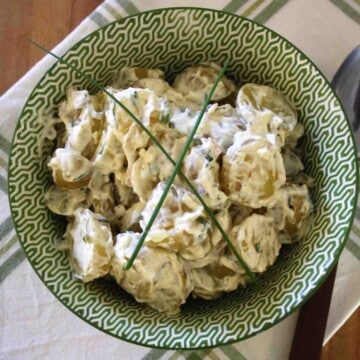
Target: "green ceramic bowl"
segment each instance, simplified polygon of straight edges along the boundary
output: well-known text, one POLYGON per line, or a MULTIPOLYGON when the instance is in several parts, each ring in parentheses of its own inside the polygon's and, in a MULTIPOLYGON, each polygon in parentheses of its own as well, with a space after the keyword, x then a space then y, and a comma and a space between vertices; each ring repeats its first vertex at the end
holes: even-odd
POLYGON ((223 345, 249 337, 274 325, 299 307, 324 281, 342 251, 352 223, 357 195, 357 163, 355 147, 349 124, 337 98, 323 75, 305 55, 285 39, 265 27, 241 17, 218 11, 193 8, 174 8, 146 12, 119 20, 92 33, 67 52, 65 58, 103 84, 107 84, 112 75, 125 65, 162 68, 170 77, 189 65, 207 61, 223 63, 226 58, 230 60, 228 75, 239 82, 254 82, 274 86, 289 97, 299 111, 301 122, 305 125, 304 158, 307 173, 315 178, 316 185, 312 195, 315 206, 315 220, 311 231, 303 241, 283 250, 275 264, 261 280, 259 288, 241 289, 213 301, 189 300, 179 315, 168 317, 139 304, 110 281, 97 281, 85 284, 73 278, 66 254, 55 249, 54 241, 63 235, 64 221, 49 212, 44 203, 44 194, 51 181, 46 165, 51 147, 41 149, 38 138, 44 126, 38 120, 41 115, 55 110, 70 85, 95 91, 91 84, 76 75, 64 65, 57 63, 48 71, 37 85, 28 100, 19 119, 13 143, 9 168, 9 189, 12 215, 18 235, 29 261, 38 275, 51 292, 71 311, 90 324, 105 332, 121 339, 146 346, 168 348, 202 348, 223 345))

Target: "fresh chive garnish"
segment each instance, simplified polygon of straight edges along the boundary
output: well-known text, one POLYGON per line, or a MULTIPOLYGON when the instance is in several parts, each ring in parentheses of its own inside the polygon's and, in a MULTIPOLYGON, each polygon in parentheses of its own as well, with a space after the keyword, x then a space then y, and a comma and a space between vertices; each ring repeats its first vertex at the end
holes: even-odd
MULTIPOLYGON (((46 53, 56 58, 59 62, 64 64, 81 76, 89 81, 96 87, 107 95, 129 115, 146 133, 157 146, 167 159, 175 166, 176 163, 157 139, 131 111, 99 83, 81 70, 78 69, 73 65, 61 57, 58 56, 29 38, 28 41, 46 53)), ((258 282, 256 278, 247 265, 242 259, 220 224, 211 210, 207 205, 192 183, 180 169, 178 173, 188 186, 200 202, 209 216, 211 220, 219 230, 224 239, 242 267, 250 279, 256 283, 258 282)))
POLYGON ((209 153, 205 155, 205 159, 209 162, 213 161, 213 158, 210 153, 209 153))
POLYGON ((225 72, 228 65, 228 61, 226 61, 208 95, 203 105, 199 115, 192 129, 180 154, 179 157, 161 196, 158 203, 155 208, 134 250, 128 262, 124 267, 125 271, 126 270, 130 269, 148 234, 163 204, 174 181, 176 177, 184 159, 192 143, 194 137, 198 128, 203 117, 207 107, 214 93, 217 86, 225 72))

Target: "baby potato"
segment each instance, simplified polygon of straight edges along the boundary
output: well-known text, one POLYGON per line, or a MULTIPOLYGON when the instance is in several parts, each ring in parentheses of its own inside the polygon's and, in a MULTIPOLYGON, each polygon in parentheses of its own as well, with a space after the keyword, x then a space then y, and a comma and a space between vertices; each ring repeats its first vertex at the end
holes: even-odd
POLYGON ((248 110, 251 109, 262 112, 268 110, 272 112, 276 116, 283 120, 279 127, 288 132, 293 130, 297 122, 297 114, 296 110, 293 106, 280 92, 273 88, 268 86, 251 83, 243 85, 237 95, 236 106, 238 113, 246 122, 248 118, 248 110))
POLYGON ((192 280, 194 285, 193 295, 206 299, 214 299, 222 295, 222 293, 236 290, 239 285, 243 285, 245 282, 245 278, 243 270, 239 266, 235 259, 229 258, 224 255, 221 255, 214 261, 204 267, 191 269, 192 280))
POLYGON ((102 130, 100 141, 93 156, 92 160, 94 167, 101 172, 106 175, 113 173, 125 172, 124 168, 125 160, 125 155, 123 149, 122 144, 116 136, 115 131, 111 126, 107 126, 106 128, 102 130))
MULTIPOLYGON (((161 181, 169 178, 173 170, 174 166, 159 149, 156 145, 150 145, 146 150, 142 149, 140 150, 138 159, 135 162, 132 168, 130 181, 133 191, 137 194, 141 201, 146 202, 157 184, 161 181)), ((174 129, 167 129, 162 126, 158 126, 155 131, 158 141, 160 141, 172 159, 176 160, 180 154, 187 139, 174 129)), ((180 180, 176 179, 175 183, 180 180)))
POLYGON ((117 89, 124 89, 128 87, 150 89, 155 92, 157 96, 162 96, 166 93, 171 89, 170 85, 164 80, 164 73, 159 69, 153 69, 141 67, 124 67, 120 72, 118 76, 112 84, 113 87, 117 89))
POLYGON ((123 268, 127 263, 140 237, 140 233, 126 232, 117 235, 114 250, 114 255, 111 265, 110 273, 116 280, 121 287, 133 296, 138 302, 147 304, 158 311, 170 314, 179 313, 181 304, 185 303, 186 299, 192 290, 193 286, 188 268, 179 260, 175 253, 164 249, 150 247, 143 245, 132 266, 129 270, 125 271, 123 268))
POLYGON ((88 186, 89 190, 89 195, 88 197, 95 212, 103 216, 109 223, 114 224, 118 224, 120 217, 124 215, 125 211, 125 208, 123 204, 115 204, 115 187, 114 183, 110 181, 109 176, 104 174, 99 171, 94 171, 91 178, 88 186))
POLYGON ((282 148, 282 155, 285 169, 287 177, 288 176, 293 176, 297 174, 304 169, 304 166, 300 158, 294 151, 287 147, 282 148))
MULTIPOLYGON (((234 108, 228 104, 219 106, 216 102, 207 108, 195 136, 195 139, 199 139, 203 137, 211 137, 221 146, 222 151, 226 152, 227 148, 232 145, 235 134, 244 130, 244 127, 234 108)), ((190 111, 189 109, 184 111, 174 111, 170 120, 170 124, 178 131, 183 134, 189 134, 195 123, 201 111, 190 111)))
POLYGON ((153 69, 142 67, 123 67, 117 76, 112 83, 112 87, 119 89, 124 89, 130 87, 138 87, 139 80, 146 79, 164 79, 164 73, 159 69, 153 69))
POLYGON ((285 97, 272 87, 250 83, 243 85, 237 95, 236 106, 237 111, 248 131, 254 134, 264 136, 270 133, 275 135, 277 144, 280 148, 286 143, 286 139, 293 131, 297 123, 297 114, 296 110, 290 102, 285 97))
MULTIPOLYGON (((212 231, 212 225, 198 199, 187 189, 176 185, 172 185, 164 203, 161 208, 156 219, 153 224, 146 240, 147 245, 153 247, 159 247, 176 252, 179 256, 185 260, 197 260, 202 259, 208 254, 211 249, 211 242, 210 235, 212 231)), ((144 230, 151 217, 153 212, 157 205, 166 185, 166 182, 160 182, 153 191, 142 213, 143 219, 140 223, 143 230, 144 230)))
MULTIPOLYGON (((172 86, 176 91, 180 92, 183 96, 189 100, 200 104, 204 103, 206 97, 213 86, 222 68, 215 64, 211 63, 209 64, 204 64, 194 65, 187 68, 182 72, 177 75, 172 86)), ((219 83, 211 100, 217 102, 231 96, 236 90, 235 84, 230 80, 224 76, 223 76, 219 83)))
POLYGON ((239 137, 236 141, 227 151, 223 159, 223 163, 220 175, 222 187, 225 192, 236 205, 258 208, 268 206, 274 202, 274 197, 277 190, 284 184, 286 179, 284 166, 279 149, 263 137, 246 136, 239 137))
POLYGON ((285 146, 286 144, 289 148, 293 149, 298 146, 298 141, 304 134, 304 127, 301 123, 297 123, 293 130, 289 133, 288 133, 286 138, 285 141, 285 146))
POLYGON ((238 251, 240 255, 251 271, 260 273, 265 271, 270 266, 274 263, 279 253, 281 245, 278 239, 273 220, 272 218, 257 214, 252 214, 239 225, 235 226, 230 233, 230 239, 238 251))
POLYGON ((280 238, 282 243, 291 243, 300 239, 307 233, 312 222, 312 216, 311 216, 313 208, 308 188, 306 185, 288 184, 281 188, 278 194, 278 198, 274 206, 267 210, 267 215, 272 217, 278 230, 280 231, 280 238))
POLYGON ((45 195, 45 203, 48 208, 53 212, 59 215, 70 216, 74 215, 75 210, 80 207, 85 208, 89 207, 89 203, 87 198, 87 194, 85 189, 78 189, 70 191, 62 188, 55 185, 52 185, 47 191, 45 195))
POLYGON ((79 189, 85 186, 89 183, 92 167, 92 163, 78 152, 70 149, 60 149, 62 148, 56 150, 54 155, 48 164, 48 165, 52 170, 53 179, 55 183, 59 186, 64 189, 71 190, 79 189))
MULTIPOLYGON (((211 250, 203 258, 199 258, 195 260, 186 260, 186 263, 192 268, 203 268, 212 263, 218 261, 220 257, 227 245, 227 243, 224 238, 219 229, 214 225, 211 235, 211 250)), ((229 212, 229 210, 226 205, 223 209, 219 210, 219 209, 214 212, 214 216, 226 234, 230 231, 231 227, 231 218, 229 212)))

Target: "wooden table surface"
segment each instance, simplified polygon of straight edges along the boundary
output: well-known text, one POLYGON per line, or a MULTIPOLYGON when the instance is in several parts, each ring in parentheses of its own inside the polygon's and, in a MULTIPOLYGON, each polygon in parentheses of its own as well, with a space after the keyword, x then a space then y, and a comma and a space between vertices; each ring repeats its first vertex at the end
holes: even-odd
MULTIPOLYGON (((0 86, 0 94, 2 94, 34 65, 44 54, 29 43, 25 37, 31 37, 51 50, 58 43, 71 31, 94 9, 103 1, 100 0, 0 0, 0 47, 1 51, 0 60, 1 77, 0 86)), ((360 309, 358 309, 322 350, 321 360, 360 360, 360 309)))

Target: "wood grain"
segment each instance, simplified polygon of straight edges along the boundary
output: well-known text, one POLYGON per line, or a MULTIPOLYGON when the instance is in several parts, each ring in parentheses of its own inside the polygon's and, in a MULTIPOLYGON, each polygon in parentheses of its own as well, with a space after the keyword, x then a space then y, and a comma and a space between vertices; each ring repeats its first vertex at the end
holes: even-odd
POLYGON ((103 1, 100 0, 0 0, 0 46, 1 51, 0 62, 1 75, 0 86, 0 94, 2 94, 15 82, 21 77, 38 61, 44 56, 43 52, 36 48, 27 41, 27 37, 32 38, 49 49, 53 48, 57 44, 90 13, 103 1))
POLYGON ((300 310, 289 358, 290 360, 319 359, 322 351, 322 345, 326 328, 332 293, 336 275, 337 267, 336 265, 328 277, 312 297, 304 304, 300 310))
POLYGON ((360 358, 360 306, 339 330, 331 339, 322 350, 321 360, 359 360, 360 358))
MULTIPOLYGON (((31 37, 48 48, 52 48, 58 43, 92 11, 103 1, 100 0, 0 0, 0 47, 1 51, 0 62, 1 75, 0 86, 0 95, 5 91, 22 76, 39 60, 44 56, 42 52, 29 44, 26 38, 31 37)), ((359 308, 322 350, 321 360, 356 360, 360 359, 360 312, 359 308)))

